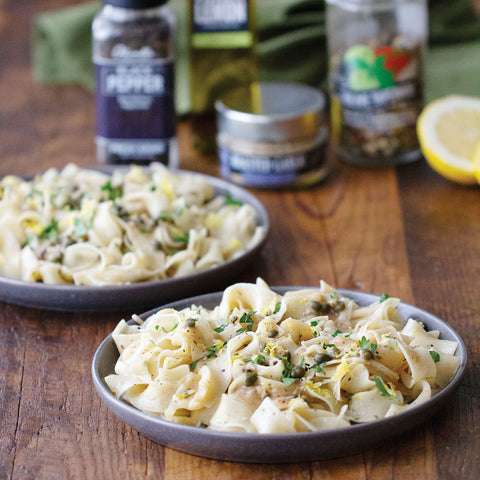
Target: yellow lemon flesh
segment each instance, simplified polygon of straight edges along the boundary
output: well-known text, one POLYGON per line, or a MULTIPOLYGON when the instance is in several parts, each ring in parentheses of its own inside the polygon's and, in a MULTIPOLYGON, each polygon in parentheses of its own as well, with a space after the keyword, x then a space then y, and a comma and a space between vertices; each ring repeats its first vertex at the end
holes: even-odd
POLYGON ((417 122, 417 131, 422 152, 430 166, 441 175, 448 179, 461 184, 473 184, 477 183, 474 161, 476 148, 480 141, 480 98, 457 95, 451 95, 439 99, 427 105, 420 115, 417 122))
POLYGON ((474 170, 476 178, 479 184, 480 184, 480 140, 475 148, 473 164, 474 162, 474 170))

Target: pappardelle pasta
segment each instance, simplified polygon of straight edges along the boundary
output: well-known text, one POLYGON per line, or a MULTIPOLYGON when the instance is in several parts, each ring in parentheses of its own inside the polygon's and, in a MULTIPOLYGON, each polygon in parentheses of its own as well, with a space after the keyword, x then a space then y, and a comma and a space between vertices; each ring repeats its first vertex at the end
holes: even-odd
POLYGON ((115 169, 111 175, 70 164, 60 171, 51 169, 29 181, 10 175, 0 180, 0 276, 35 282, 99 286, 106 285, 119 285, 182 276, 214 267, 240 255, 254 246, 262 236, 262 227, 257 224, 253 207, 225 195, 218 195, 204 176, 170 171, 161 164, 152 164, 148 167, 132 166, 127 169, 115 169))
POLYGON ((459 359, 455 355, 457 342, 439 339, 439 331, 426 331, 421 323, 412 318, 405 320, 397 309, 399 299, 382 296, 379 301, 367 306, 360 306, 322 281, 319 288, 292 290, 281 295, 273 291, 261 278, 255 284, 237 283, 224 291, 220 304, 211 310, 195 305, 182 310, 162 309, 143 322, 137 317, 138 325, 129 325, 123 319, 111 334, 120 354, 113 373, 105 379, 114 395, 144 412, 174 422, 222 431, 256 433, 288 433, 334 429, 395 415, 427 400, 450 382, 459 366, 459 359))

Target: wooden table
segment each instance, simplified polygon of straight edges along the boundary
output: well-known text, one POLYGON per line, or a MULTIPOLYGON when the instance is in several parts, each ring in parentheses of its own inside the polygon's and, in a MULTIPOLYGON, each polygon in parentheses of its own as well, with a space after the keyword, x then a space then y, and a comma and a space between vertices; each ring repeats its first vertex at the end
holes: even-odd
MULTIPOLYGON (((43 311, 0 303, 0 479, 119 479, 162 478, 170 480, 197 479, 407 479, 475 479, 480 471, 479 392, 480 233, 480 192, 478 187, 468 188, 453 185, 437 175, 423 161, 394 169, 359 169, 332 160, 332 172, 326 181, 315 188, 299 191, 253 191, 269 211, 272 225, 270 238, 258 262, 238 279, 250 282, 260 275, 271 285, 317 285, 321 278, 338 287, 393 295, 434 313, 451 324, 465 340, 470 358, 465 378, 448 406, 421 428, 390 439, 365 453, 339 459, 305 464, 271 465, 248 465, 209 460, 177 452, 147 440, 111 414, 96 395, 90 376, 91 359, 98 345, 123 316, 129 317, 131 311, 96 314, 43 311)), ((0 175, 30 173, 75 162, 81 165, 94 165, 94 106, 92 93, 77 87, 49 87, 32 84, 29 62, 29 23, 35 12, 73 2, 46 1, 1 3, 0 7, 0 175)), ((188 120, 179 124, 181 168, 218 175, 217 159, 202 158, 191 149, 188 120)))

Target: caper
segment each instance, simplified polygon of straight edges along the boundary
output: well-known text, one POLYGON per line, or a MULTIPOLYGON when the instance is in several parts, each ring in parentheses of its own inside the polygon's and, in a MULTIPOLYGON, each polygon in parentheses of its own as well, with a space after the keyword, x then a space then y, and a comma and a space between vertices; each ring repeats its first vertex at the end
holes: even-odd
POLYGON ((298 365, 294 367, 293 367, 290 375, 291 375, 292 378, 301 378, 305 375, 305 371, 306 371, 304 367, 298 365))
POLYGON ((257 374, 253 371, 248 371, 245 373, 244 380, 244 385, 247 386, 252 386, 256 383, 257 379, 257 374))
POLYGON ((326 353, 319 353, 314 355, 314 360, 316 364, 319 364, 327 362, 332 359, 332 357, 326 353))
POLYGON ((346 306, 344 302, 340 301, 334 306, 333 307, 333 311, 336 313, 338 313, 344 310, 346 306))
POLYGON ((187 327, 195 327, 196 323, 197 320, 192 318, 190 318, 186 320, 187 327))
POLYGON ((325 314, 329 312, 330 310, 330 305, 326 302, 321 302, 313 300, 309 302, 309 306, 313 311, 317 313, 321 313, 325 314))
POLYGON ((269 338, 273 338, 277 336, 278 335, 278 331, 274 329, 273 329, 268 332, 268 336, 269 338))
POLYGON ((371 350, 367 349, 361 349, 360 351, 360 355, 366 360, 371 360, 374 356, 371 350))

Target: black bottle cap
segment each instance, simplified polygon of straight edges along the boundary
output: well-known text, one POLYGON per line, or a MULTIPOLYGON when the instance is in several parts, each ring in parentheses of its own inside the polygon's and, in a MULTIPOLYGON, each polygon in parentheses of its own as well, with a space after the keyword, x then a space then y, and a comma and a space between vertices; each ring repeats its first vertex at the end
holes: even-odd
POLYGON ((129 9, 138 9, 138 10, 158 7, 159 6, 165 4, 168 0, 103 0, 104 4, 112 5, 118 7, 129 9))

